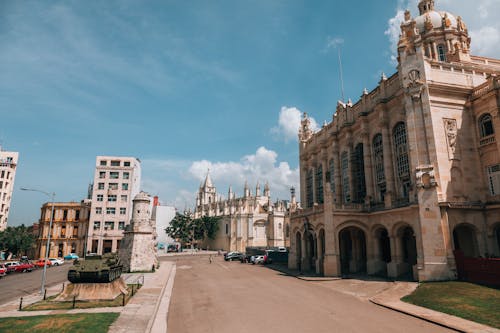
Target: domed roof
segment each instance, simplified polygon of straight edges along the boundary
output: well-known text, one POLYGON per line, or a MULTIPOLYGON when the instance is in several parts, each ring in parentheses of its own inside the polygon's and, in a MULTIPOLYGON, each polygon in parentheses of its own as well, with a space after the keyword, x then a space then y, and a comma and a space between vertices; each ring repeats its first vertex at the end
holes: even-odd
POLYGON ((426 28, 429 21, 432 25, 431 29, 440 28, 453 28, 457 29, 458 25, 457 20, 455 16, 447 12, 442 11, 440 12, 432 10, 425 13, 415 18, 416 26, 421 34, 426 32, 430 29, 426 28))
POLYGON ((141 191, 134 197, 133 201, 150 201, 150 196, 146 193, 147 192, 141 191))

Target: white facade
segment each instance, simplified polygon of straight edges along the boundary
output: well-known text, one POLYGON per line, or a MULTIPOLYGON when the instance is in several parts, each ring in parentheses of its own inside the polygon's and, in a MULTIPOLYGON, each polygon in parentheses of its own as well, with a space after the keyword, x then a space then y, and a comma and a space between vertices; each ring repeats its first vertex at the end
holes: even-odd
POLYGON ((155 220, 156 224, 157 237, 158 249, 167 249, 168 244, 174 244, 175 240, 170 237, 166 234, 165 230, 170 224, 174 217, 175 217, 176 211, 175 207, 171 206, 161 205, 159 203, 153 207, 153 216, 155 220))
POLYGON ((7 226, 11 200, 14 186, 14 183, 18 160, 18 152, 14 152, 2 151, 0 146, 0 231, 5 230, 7 226))
POLYGON ((139 159, 132 157, 97 156, 95 173, 93 187, 91 212, 89 222, 89 228, 87 244, 87 250, 93 253, 103 254, 109 252, 116 252, 123 237, 124 229, 130 222, 132 206, 132 200, 139 192, 141 177, 141 163, 139 159))

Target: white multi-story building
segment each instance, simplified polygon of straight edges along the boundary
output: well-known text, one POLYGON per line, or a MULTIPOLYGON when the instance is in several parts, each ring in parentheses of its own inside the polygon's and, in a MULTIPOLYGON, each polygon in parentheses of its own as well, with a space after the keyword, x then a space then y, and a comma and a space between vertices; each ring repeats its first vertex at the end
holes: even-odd
POLYGON ((175 216, 176 210, 174 206, 162 205, 159 201, 157 196, 154 197, 152 212, 152 217, 155 222, 156 227, 157 239, 157 243, 158 249, 162 250, 163 249, 167 250, 167 246, 174 243, 176 241, 167 235, 165 229, 168 227, 175 216))
POLYGON ((129 224, 131 215, 132 205, 132 199, 139 193, 141 174, 141 163, 139 159, 132 157, 97 156, 95 173, 93 186, 92 201, 89 223, 89 229, 87 243, 87 250, 93 253, 103 254, 109 252, 117 252, 120 246, 120 242, 123 237, 125 226, 129 224))
POLYGON ((2 151, 0 146, 0 231, 5 230, 7 226, 11 200, 13 190, 16 171, 18 160, 18 152, 14 152, 2 151))

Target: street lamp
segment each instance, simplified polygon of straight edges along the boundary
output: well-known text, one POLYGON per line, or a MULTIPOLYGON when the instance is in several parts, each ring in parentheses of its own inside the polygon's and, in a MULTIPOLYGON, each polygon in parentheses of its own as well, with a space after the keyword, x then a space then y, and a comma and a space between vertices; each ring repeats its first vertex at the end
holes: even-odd
POLYGON ((57 195, 53 192, 51 193, 36 189, 26 188, 20 188, 21 190, 26 191, 32 191, 42 193, 46 195, 50 198, 51 198, 51 203, 52 205, 50 218, 48 234, 46 248, 45 259, 43 269, 41 287, 41 295, 43 296, 45 293, 46 274, 48 257, 49 257, 49 252, 51 233, 52 226, 54 213, 54 203, 55 195, 57 195))

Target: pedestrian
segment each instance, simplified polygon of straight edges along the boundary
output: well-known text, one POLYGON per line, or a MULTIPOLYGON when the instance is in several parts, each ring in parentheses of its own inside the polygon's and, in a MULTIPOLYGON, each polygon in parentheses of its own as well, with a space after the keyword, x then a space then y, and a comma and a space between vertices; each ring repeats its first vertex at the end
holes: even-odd
POLYGON ((210 265, 212 262, 212 254, 211 256, 210 254, 209 259, 210 265))

